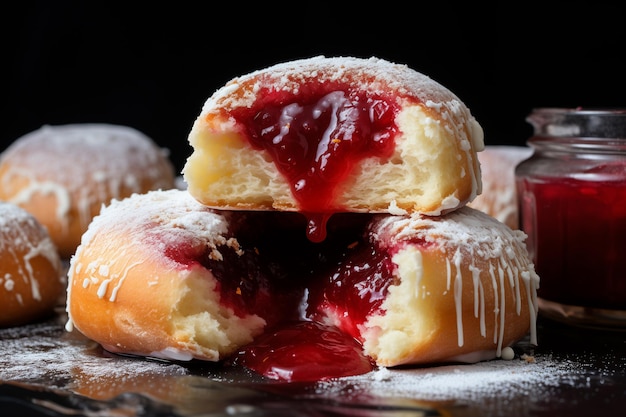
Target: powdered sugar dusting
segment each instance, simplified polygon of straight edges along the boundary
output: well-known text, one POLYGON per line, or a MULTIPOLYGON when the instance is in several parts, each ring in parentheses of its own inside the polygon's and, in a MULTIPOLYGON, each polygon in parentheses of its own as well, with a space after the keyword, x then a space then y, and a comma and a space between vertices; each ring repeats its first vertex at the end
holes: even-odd
MULTIPOLYGON (((92 284, 100 299, 106 294, 112 276, 110 263, 123 258, 123 252, 130 246, 142 247, 148 252, 161 254, 166 252, 165 248, 175 248, 189 246, 214 249, 213 256, 221 256, 217 250, 217 245, 226 243, 227 222, 222 215, 200 204, 184 190, 172 189, 151 191, 141 194, 134 194, 122 200, 114 199, 95 217, 83 235, 75 254, 70 261, 68 276, 67 312, 71 311, 72 288, 78 284, 86 288, 92 284), (125 237, 124 243, 110 242, 109 257, 102 259, 98 252, 104 248, 92 243, 96 239, 102 236, 112 236, 125 237), (75 282, 75 275, 89 274, 90 281, 75 282), (91 259, 91 263, 84 265, 83 261, 91 259)), ((140 259, 123 267, 123 271, 116 271, 116 284, 108 301, 114 302, 117 294, 131 268, 141 264, 144 260, 140 259)), ((176 268, 173 264, 177 261, 169 257, 162 257, 163 268, 176 268)), ((73 329, 73 321, 70 315, 67 325, 68 330, 73 329)))
MULTIPOLYGON (((43 197, 52 198, 55 203, 49 210, 55 210, 55 221, 39 216, 49 222, 46 226, 59 227, 62 231, 62 236, 69 235, 74 223, 81 225, 79 230, 84 230, 92 218, 94 211, 113 198, 121 198, 133 192, 142 192, 148 189, 168 189, 174 187, 174 168, 168 158, 168 150, 159 147, 148 137, 135 129, 120 125, 79 123, 63 125, 46 125, 17 139, 1 154, 0 165, 2 170, 0 194, 4 200, 26 207, 43 197)), ((58 246, 60 238, 53 237, 58 246)), ((66 247, 60 247, 62 253, 66 247)))
POLYGON ((151 224, 160 224, 159 232, 164 236, 168 235, 166 231, 178 231, 173 235, 181 235, 179 239, 184 240, 184 235, 190 243, 200 238, 210 241, 221 238, 227 229, 227 223, 223 217, 209 208, 202 205, 185 191, 177 189, 169 190, 156 190, 141 194, 135 194, 121 200, 115 199, 107 206, 103 208, 99 215, 94 218, 87 231, 83 234, 81 244, 78 250, 83 246, 87 246, 98 232, 112 230, 123 230, 130 236, 134 236, 134 231, 152 230, 151 224))
POLYGON ((313 80, 320 83, 331 82, 347 83, 355 85, 363 83, 364 87, 375 93, 384 94, 393 89, 399 95, 423 99, 423 101, 430 99, 432 104, 449 101, 460 101, 448 90, 429 77, 410 68, 403 64, 398 64, 374 57, 363 59, 351 57, 331 57, 317 56, 315 57, 285 62, 241 76, 230 81, 223 89, 218 91, 207 105, 206 109, 215 104, 237 107, 252 105, 252 100, 256 99, 255 94, 235 94, 236 86, 240 88, 253 81, 252 86, 243 90, 253 93, 264 87, 271 85, 277 90, 298 93, 298 89, 304 84, 313 80))
POLYGON ((409 398, 415 402, 423 401, 429 404, 446 404, 450 407, 481 408, 480 414, 467 415, 498 416, 531 415, 541 409, 553 410, 563 389, 586 391, 610 381, 615 375, 614 371, 598 369, 598 375, 591 377, 584 363, 547 355, 538 357, 522 355, 513 360, 498 360, 462 365, 449 365, 416 369, 393 369, 381 368, 369 374, 347 378, 340 381, 329 381, 317 383, 315 395, 331 398, 368 399, 388 399, 409 398))
MULTIPOLYGON (((374 95, 384 95, 393 94, 399 101, 406 100, 414 104, 422 104, 425 110, 438 115, 437 119, 457 131, 461 140, 468 140, 468 135, 478 150, 482 149, 483 145, 482 129, 463 102, 451 91, 428 76, 404 65, 373 57, 367 59, 341 56, 337 57, 316 56, 314 57, 284 62, 234 78, 223 87, 217 90, 204 104, 200 119, 239 107, 250 107, 258 99, 262 89, 285 92, 297 96, 301 89, 311 83, 322 84, 336 84, 348 89, 356 91, 362 90, 374 95), (464 126, 472 126, 466 132, 464 126)), ((233 121, 225 117, 220 121, 227 124, 233 121)))
MULTIPOLYGON (((21 327, 0 329, 0 382, 25 383, 29 386, 79 393, 87 398, 110 400, 111 407, 136 408, 144 404, 134 399, 133 393, 147 395, 161 403, 171 404, 186 415, 247 415, 260 408, 276 411, 259 415, 284 415, 285 409, 302 416, 336 415, 373 416, 390 415, 520 416, 575 415, 613 415, 624 403, 622 341, 614 348, 600 351, 599 346, 590 350, 555 349, 554 342, 567 337, 557 331, 551 344, 544 339, 542 352, 536 352, 523 341, 515 346, 515 358, 508 360, 495 360, 471 364, 446 364, 438 366, 399 368, 380 368, 364 375, 320 381, 300 391, 295 387, 286 386, 279 397, 255 396, 251 390, 241 390, 240 383, 264 391, 264 386, 276 394, 282 386, 254 382, 250 375, 227 367, 209 368, 106 354, 97 345, 76 333, 65 333, 62 328, 63 316, 59 315, 54 321, 21 327), (221 414, 225 409, 248 411, 221 414)), ((105 410, 101 415, 139 415, 135 414, 114 414, 105 410)), ((542 334, 553 333, 555 328, 547 328, 542 334)))
MULTIPOLYGON (((246 132, 259 108, 276 107, 285 112, 291 104, 309 105, 336 94, 345 98, 345 103, 329 113, 333 114, 340 108, 359 108, 369 102, 384 102, 392 111, 384 111, 385 117, 379 121, 391 135, 385 142, 395 147, 394 164, 386 158, 359 158, 348 167, 351 176, 325 210, 382 211, 387 206, 394 211, 392 199, 396 199, 396 205, 407 211, 424 211, 431 215, 439 215, 457 207, 463 200, 472 199, 481 191, 480 173, 476 153, 485 147, 482 129, 465 104, 451 91, 428 76, 405 65, 374 57, 364 58, 342 56, 334 57, 317 56, 281 63, 234 78, 207 99, 188 136, 188 141, 195 150, 182 171, 191 182, 190 192, 206 203, 221 208, 264 207, 271 206, 280 210, 291 210, 301 205, 286 186, 297 187, 297 178, 291 179, 268 165, 269 154, 262 153, 253 158, 256 146, 249 142, 242 151, 230 152, 230 140, 245 144, 248 136, 246 132), (422 153, 414 149, 425 148, 423 142, 436 139, 441 149, 448 146, 454 149, 459 166, 441 174, 457 184, 448 186, 429 184, 418 186, 405 179, 400 187, 407 190, 392 190, 381 181, 379 192, 369 204, 358 195, 371 189, 371 178, 391 177, 398 178, 412 178, 421 183, 426 168, 414 169, 408 161, 422 153), (235 201, 227 190, 235 190, 243 184, 261 184, 261 190, 256 193, 246 191, 246 202, 235 201), (225 159, 242 168, 237 170, 219 169, 225 159), (428 197, 433 191, 447 193, 443 202, 441 195, 435 202, 428 197)), ((325 149, 326 140, 317 137, 307 146, 320 150, 325 149)), ((294 131, 288 119, 273 122, 282 131, 294 131)), ((441 158, 428 158, 439 173, 441 158)), ((349 129, 356 129, 348 119, 339 123, 349 129)), ((270 133, 275 142, 282 138, 278 131, 270 133)), ((364 132, 364 140, 378 140, 364 132)))
MULTIPOLYGON (((168 156, 167 150, 158 148, 152 140, 137 130, 124 126, 104 124, 70 124, 66 125, 46 125, 19 138, 3 152, 2 160, 18 166, 22 175, 30 176, 39 181, 46 180, 60 184, 72 191, 78 190, 86 183, 103 184, 108 187, 124 186, 140 190, 140 177, 147 177, 157 182, 163 177, 162 160, 168 156)), ((172 177, 163 182, 163 186, 169 186, 174 177, 172 171, 172 177)))
POLYGON ((0 348, 0 381, 16 381, 35 384, 41 384, 51 388, 65 389, 67 382, 80 377, 90 379, 91 383, 102 383, 113 380, 121 381, 150 373, 157 373, 161 375, 187 375, 185 368, 171 363, 142 360, 136 358, 108 357, 99 355, 96 344, 76 334, 65 333, 57 323, 44 323, 33 327, 19 327, 2 330, 0 348))

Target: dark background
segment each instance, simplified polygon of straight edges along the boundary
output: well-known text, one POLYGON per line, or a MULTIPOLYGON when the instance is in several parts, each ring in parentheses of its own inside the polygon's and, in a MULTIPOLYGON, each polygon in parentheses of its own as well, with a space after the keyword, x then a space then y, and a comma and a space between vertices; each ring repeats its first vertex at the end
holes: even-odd
POLYGON ((243 2, 156 2, 138 6, 118 6, 113 2, 24 2, 2 13, 3 97, 1 144, 3 148, 22 135, 45 124, 100 122, 124 124, 137 128, 171 151, 172 160, 179 170, 191 151, 186 139, 188 133, 205 100, 229 79, 282 61, 318 55, 376 56, 408 65, 445 85, 463 100, 484 128, 486 144, 524 144, 531 131, 524 119, 533 107, 626 107, 626 84, 624 59, 626 47, 626 17, 619 2, 548 2, 498 6, 445 2, 262 2, 250 4, 243 2))

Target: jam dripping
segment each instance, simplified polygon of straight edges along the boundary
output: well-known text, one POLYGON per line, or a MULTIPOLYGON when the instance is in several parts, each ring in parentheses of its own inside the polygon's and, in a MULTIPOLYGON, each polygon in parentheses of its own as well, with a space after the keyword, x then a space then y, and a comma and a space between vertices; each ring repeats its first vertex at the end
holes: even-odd
POLYGON ((360 340, 359 326, 363 324, 370 315, 379 311, 388 291, 389 286, 395 283, 392 279, 394 266, 389 251, 370 241, 360 240, 352 243, 348 249, 344 258, 334 266, 310 280, 308 287, 309 318, 322 321, 325 319, 325 311, 333 311, 336 317, 341 317, 341 321, 336 325, 343 331, 360 340))
POLYGON ((211 271, 217 282, 221 305, 232 309, 240 318, 253 313, 266 320, 266 331, 226 361, 245 367, 267 378, 289 382, 302 382, 367 373, 373 369, 372 360, 364 353, 358 327, 372 314, 379 313, 390 286, 394 284, 390 248, 379 246, 379 242, 369 238, 367 226, 378 215, 359 213, 338 213, 328 220, 328 237, 321 243, 312 242, 302 231, 306 228, 306 217, 299 213, 281 212, 231 212, 231 227, 236 229, 239 245, 221 245, 217 247, 221 257, 213 256, 213 250, 204 245, 193 244, 170 246, 166 252, 167 256, 192 268, 198 265, 211 271))
MULTIPOLYGON (((302 283, 301 298, 283 299, 280 303, 266 304, 260 316, 269 315, 285 318, 268 325, 268 330, 238 352, 231 361, 270 379, 291 382, 302 382, 362 374, 373 370, 373 360, 363 353, 362 341, 358 327, 364 323, 371 314, 379 313, 390 286, 394 284, 392 271, 393 265, 387 249, 368 239, 363 227, 363 219, 371 219, 373 215, 341 213, 329 222, 329 238, 322 243, 314 244, 301 234, 291 236, 284 246, 294 255, 286 257, 293 259, 309 257, 291 271, 310 271, 306 276, 291 274, 289 280, 302 283), (299 317, 293 320, 295 301, 300 303, 297 309, 299 317), (328 312, 334 316, 329 321, 328 312)), ((228 287, 227 281, 234 275, 219 273, 222 290, 228 287)), ((261 248, 264 262, 273 257, 268 248, 261 248)), ((281 237, 285 238, 285 231, 281 231, 281 237)))
POLYGON ((306 233, 312 241, 319 242, 326 238, 326 222, 333 213, 345 211, 338 201, 344 182, 363 159, 371 157, 386 159, 392 156, 395 146, 394 138, 398 129, 394 122, 398 108, 393 99, 360 91, 356 92, 337 83, 319 83, 303 86, 297 95, 283 91, 266 91, 256 94, 264 98, 248 108, 237 108, 232 111, 232 116, 246 127, 248 138, 253 147, 269 152, 277 168, 290 184, 292 194, 299 205, 298 210, 307 214, 310 222, 306 233))

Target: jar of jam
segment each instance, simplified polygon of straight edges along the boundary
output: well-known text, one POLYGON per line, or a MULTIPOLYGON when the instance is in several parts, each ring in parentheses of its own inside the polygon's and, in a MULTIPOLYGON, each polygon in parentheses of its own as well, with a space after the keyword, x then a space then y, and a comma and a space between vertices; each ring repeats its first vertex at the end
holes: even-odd
POLYGON ((549 318, 577 325, 626 330, 626 109, 603 109, 595 110, 556 108, 537 108, 526 119, 533 127, 534 133, 527 143, 533 150, 532 156, 515 167, 521 229, 528 235, 527 246, 541 280, 538 292, 540 313, 549 318))

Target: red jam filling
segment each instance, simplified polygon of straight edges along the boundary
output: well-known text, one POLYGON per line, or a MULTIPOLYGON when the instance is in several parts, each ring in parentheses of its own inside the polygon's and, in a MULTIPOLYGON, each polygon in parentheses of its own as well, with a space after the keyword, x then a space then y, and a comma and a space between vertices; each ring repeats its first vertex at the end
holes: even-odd
POLYGON ((371 314, 378 312, 387 294, 388 287, 395 283, 391 281, 393 265, 389 253, 370 242, 363 241, 354 243, 348 250, 344 259, 333 268, 324 274, 316 277, 309 283, 309 314, 311 318, 323 320, 324 316, 323 311, 332 311, 335 317, 340 317, 341 321, 337 326, 343 331, 360 340, 359 325, 363 324, 371 314))
POLYGON ((597 167, 576 178, 549 177, 520 180, 518 184, 522 195, 520 209, 521 227, 529 235, 527 242, 534 259, 536 271, 542 279, 538 295, 545 299, 572 306, 626 310, 626 220, 626 167, 620 163, 597 167))
POLYGON ((221 304, 232 309, 237 316, 243 317, 249 314, 255 314, 264 318, 269 326, 282 321, 298 318, 298 308, 303 296, 304 287, 302 282, 292 278, 281 263, 265 260, 254 247, 250 247, 241 254, 227 245, 217 246, 222 259, 216 260, 211 255, 212 251, 205 246, 196 247, 180 245, 169 247, 165 253, 168 257, 180 263, 190 265, 200 265, 204 268, 210 270, 217 281, 221 304))
POLYGON ((297 95, 283 91, 266 91, 258 94, 262 98, 250 107, 234 109, 231 114, 237 121, 245 126, 249 141, 254 148, 266 150, 271 156, 277 168, 290 184, 292 194, 299 205, 298 209, 309 217, 308 235, 312 241, 322 241, 326 236, 326 222, 330 214, 344 210, 336 201, 345 180, 363 159, 371 157, 388 158, 393 154, 397 127, 394 122, 398 107, 391 98, 351 91, 347 86, 329 83, 303 85, 297 95))
POLYGON ((217 261, 206 246, 188 244, 168 247, 167 256, 190 267, 196 265, 210 270, 216 280, 222 306, 231 308, 240 318, 251 313, 266 319, 268 330, 234 356, 233 363, 241 365, 270 379, 292 382, 299 382, 362 374, 373 370, 371 360, 363 353, 358 326, 366 321, 369 316, 379 311, 392 281, 393 266, 388 248, 381 248, 375 241, 368 239, 367 225, 375 215, 359 213, 336 213, 328 223, 328 237, 322 242, 313 242, 302 232, 307 226, 305 217, 298 213, 268 212, 233 212, 230 223, 236 232, 242 253, 227 245, 217 247, 223 259, 217 261), (337 326, 323 325, 331 321, 337 326))
POLYGON ((331 378, 348 376, 367 373, 373 369, 373 364, 369 358, 363 354, 361 345, 348 335, 332 327, 309 321, 303 321, 291 324, 286 324, 276 330, 267 332, 261 336, 239 353, 236 362, 270 379, 293 382, 317 381, 331 378))

